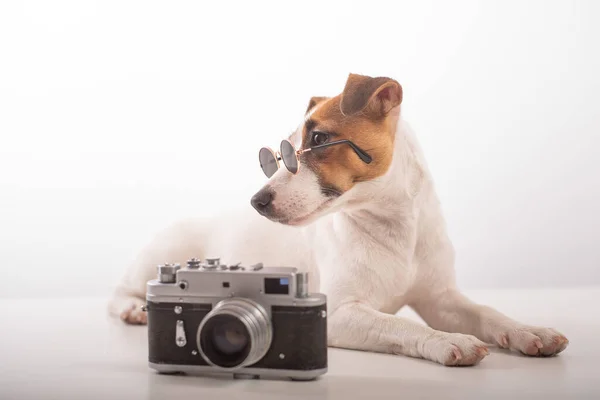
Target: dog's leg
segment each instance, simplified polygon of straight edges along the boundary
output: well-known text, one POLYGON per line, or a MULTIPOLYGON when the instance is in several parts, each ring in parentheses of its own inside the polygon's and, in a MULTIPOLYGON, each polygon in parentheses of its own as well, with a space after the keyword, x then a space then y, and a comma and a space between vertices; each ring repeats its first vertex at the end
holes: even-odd
POLYGON ((377 311, 362 303, 353 302, 344 304, 330 313, 328 323, 328 346, 360 350, 399 354, 431 360, 448 366, 476 364, 489 353, 485 344, 473 336, 453 333, 441 332, 414 321, 377 311))
POLYGON ((449 332, 456 332, 473 335, 487 343, 496 344, 503 348, 509 348, 530 356, 548 356, 558 354, 568 346, 568 339, 555 329, 525 325, 513 320, 492 308, 474 303, 454 288, 450 289, 422 298, 413 305, 414 310, 433 328, 449 332))
POLYGON ((145 302, 146 282, 155 276, 155 270, 152 264, 142 262, 145 258, 142 257, 131 264, 126 271, 125 275, 119 282, 108 305, 110 315, 118 317, 125 322, 131 324, 147 324, 147 319, 146 313, 142 311, 141 307, 145 302))
POLYGON ((141 306, 145 303, 147 281, 156 277, 156 266, 165 262, 185 264, 187 260, 193 257, 203 258, 203 252, 200 246, 204 241, 200 229, 204 226, 197 221, 185 221, 173 225, 155 237, 148 246, 144 249, 127 269, 123 277, 118 284, 108 305, 109 313, 113 316, 120 317, 124 322, 132 324, 147 324, 146 313, 141 310, 141 306))

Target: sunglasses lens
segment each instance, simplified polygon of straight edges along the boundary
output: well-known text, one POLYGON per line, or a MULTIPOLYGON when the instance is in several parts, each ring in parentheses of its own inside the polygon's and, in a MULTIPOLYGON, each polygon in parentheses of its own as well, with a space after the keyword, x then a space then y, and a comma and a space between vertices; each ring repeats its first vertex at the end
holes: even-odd
POLYGON ((280 147, 281 156, 286 167, 293 174, 297 173, 298 169, 298 160, 296 156, 296 152, 294 148, 290 142, 286 140, 281 142, 281 149, 280 147))
POLYGON ((278 167, 276 158, 270 150, 266 148, 262 148, 259 152, 259 161, 262 169, 266 176, 270 178, 277 171, 278 167))

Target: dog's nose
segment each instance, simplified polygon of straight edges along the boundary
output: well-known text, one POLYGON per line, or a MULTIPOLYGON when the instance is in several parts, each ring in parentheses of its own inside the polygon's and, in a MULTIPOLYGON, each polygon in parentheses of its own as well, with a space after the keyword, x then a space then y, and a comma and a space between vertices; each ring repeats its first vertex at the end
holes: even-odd
POLYGON ((272 202, 274 197, 274 193, 268 189, 263 189, 254 195, 251 200, 252 205, 261 215, 265 215, 270 212, 272 206, 272 202))

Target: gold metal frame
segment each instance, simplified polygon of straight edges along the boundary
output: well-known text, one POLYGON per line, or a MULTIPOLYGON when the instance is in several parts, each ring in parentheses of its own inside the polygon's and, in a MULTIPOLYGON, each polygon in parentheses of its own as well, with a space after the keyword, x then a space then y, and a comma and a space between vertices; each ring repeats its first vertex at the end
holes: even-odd
MULTIPOLYGON (((297 150, 290 140, 284 139, 279 146, 281 151, 281 145, 284 142, 288 142, 294 151, 296 159, 297 165, 296 172, 291 172, 296 175, 300 169, 300 163, 299 156, 304 153, 317 149, 325 148, 331 146, 345 144, 349 145, 360 159, 367 164, 370 164, 372 161, 372 157, 366 152, 360 148, 355 144, 351 141, 347 139, 343 139, 318 145, 313 146, 309 148, 297 150)), ((267 147, 263 147, 264 149, 268 149, 272 154, 276 161, 277 170, 280 168, 279 161, 280 160, 284 161, 281 152, 274 152, 271 148, 267 147)))
MULTIPOLYGON (((263 148, 268 150, 272 155, 276 161, 277 169, 281 168, 280 167, 279 159, 283 160, 282 159, 280 156, 279 152, 275 152, 269 147, 263 147, 263 148)), ((260 151, 259 153, 259 163, 260 161, 260 151)))
MULTIPOLYGON (((311 148, 297 150, 290 140, 285 139, 280 143, 288 142, 294 151, 296 159, 297 167, 296 172, 292 172, 288 170, 290 173, 297 174, 300 169, 300 163, 299 156, 304 153, 308 152, 312 150, 311 148)), ((279 151, 275 151, 269 147, 262 147, 268 150, 272 155, 276 161, 277 169, 281 168, 280 167, 280 159, 287 168, 287 164, 286 166, 281 151, 281 143, 279 151)))
MULTIPOLYGON (((297 150, 290 140, 286 139, 285 139, 280 143, 287 142, 288 142, 294 151, 296 159, 297 168, 295 173, 292 174, 297 174, 300 170, 300 161, 299 156, 304 153, 308 152, 312 150, 311 148, 297 150)), ((280 156, 285 165, 285 162, 282 156, 280 152, 279 153, 280 156)), ((281 143, 280 145, 280 150, 281 148, 281 143)))

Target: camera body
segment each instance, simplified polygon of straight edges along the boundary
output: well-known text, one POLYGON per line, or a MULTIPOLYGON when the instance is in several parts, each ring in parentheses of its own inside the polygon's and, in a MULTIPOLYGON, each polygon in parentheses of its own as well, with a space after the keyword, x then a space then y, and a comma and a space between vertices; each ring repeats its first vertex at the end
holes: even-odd
POLYGON ((261 264, 246 267, 239 265, 222 265, 217 257, 202 261, 191 258, 183 268, 176 264, 158 265, 158 278, 147 282, 147 310, 149 351, 149 366, 161 373, 231 373, 236 377, 275 377, 299 380, 313 380, 327 371, 327 315, 325 294, 308 294, 308 274, 289 267, 265 267, 261 264))

